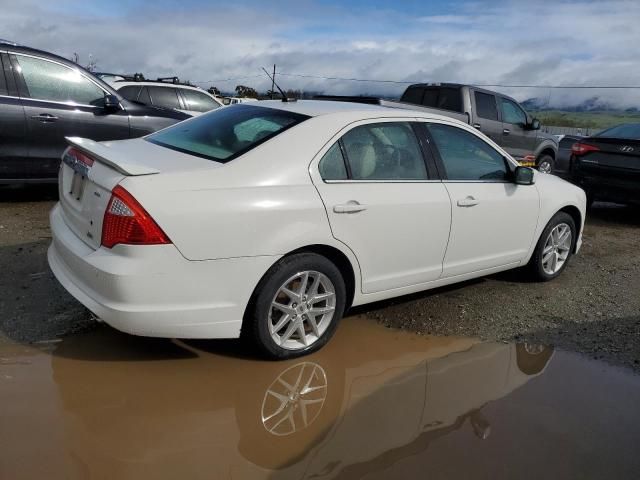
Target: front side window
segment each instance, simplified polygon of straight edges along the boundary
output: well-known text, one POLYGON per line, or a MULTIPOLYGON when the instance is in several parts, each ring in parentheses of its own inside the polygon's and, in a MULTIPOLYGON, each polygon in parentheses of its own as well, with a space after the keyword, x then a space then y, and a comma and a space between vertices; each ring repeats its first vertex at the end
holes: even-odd
POLYGON ((308 118, 308 116, 283 110, 261 107, 241 105, 216 110, 207 115, 199 116, 187 121, 182 122, 146 137, 146 140, 158 145, 178 151, 223 163, 234 159, 308 118))
POLYGON ((18 57, 19 67, 26 84, 30 98, 68 103, 74 103, 82 105, 88 105, 101 106, 104 101, 104 91, 86 78, 77 71, 62 65, 41 59, 19 55, 18 57))
POLYGON ((137 101, 141 88, 140 86, 125 86, 119 89, 118 88, 118 93, 120 93, 125 99, 133 101, 137 101))
POLYGON ((151 98, 152 105, 166 108, 179 109, 181 108, 181 106, 175 89, 171 87, 147 87, 151 98))
POLYGON ((497 108, 496 106, 495 97, 496 96, 480 92, 475 92, 475 96, 476 108, 478 117, 490 120, 498 120, 497 108))
POLYGON ((503 122, 512 124, 521 125, 526 125, 526 115, 522 109, 514 102, 504 98, 500 98, 501 102, 503 122))
POLYGON ((345 134, 342 139, 353 180, 422 180, 427 179, 426 167, 419 144, 410 124, 405 122, 390 122, 365 125, 354 128, 345 134))
POLYGON ((428 129, 434 141, 443 163, 447 179, 452 180, 483 181, 504 181, 508 179, 508 169, 506 161, 500 153, 477 136, 463 129, 449 125, 437 124, 429 124, 428 129))
POLYGON ((189 89, 182 89, 181 91, 187 105, 185 109, 199 112, 206 112, 220 107, 220 104, 204 93, 189 89))

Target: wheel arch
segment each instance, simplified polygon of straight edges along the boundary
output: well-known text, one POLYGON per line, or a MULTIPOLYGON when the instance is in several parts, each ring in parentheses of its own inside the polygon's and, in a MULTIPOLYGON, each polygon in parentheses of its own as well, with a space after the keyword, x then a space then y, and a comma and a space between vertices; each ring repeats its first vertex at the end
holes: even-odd
POLYGON ((574 221, 577 230, 576 233, 576 237, 574 240, 574 244, 572 249, 574 254, 576 252, 577 240, 581 232, 582 228, 582 215, 580 211, 576 206, 572 205, 567 205, 557 211, 566 213, 571 216, 574 221))
POLYGON ((554 161, 556 158, 556 153, 554 149, 549 146, 546 146, 537 154, 536 159, 536 165, 538 165, 541 158, 545 155, 549 155, 554 161))

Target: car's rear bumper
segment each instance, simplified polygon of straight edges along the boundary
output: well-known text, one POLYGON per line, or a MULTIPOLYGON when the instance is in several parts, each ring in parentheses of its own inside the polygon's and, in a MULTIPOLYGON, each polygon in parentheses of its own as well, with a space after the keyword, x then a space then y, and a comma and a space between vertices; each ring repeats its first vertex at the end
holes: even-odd
POLYGON ((640 204, 640 176, 633 176, 628 179, 614 178, 604 176, 580 175, 575 182, 597 199, 615 202, 640 204))
POLYGON ((235 338, 239 336, 245 308, 254 289, 262 275, 279 258, 269 256, 197 261, 186 260, 173 245, 128 246, 119 244, 112 249, 101 248, 94 250, 77 237, 65 224, 58 204, 50 214, 53 241, 48 251, 49 265, 59 282, 79 301, 99 318, 115 328, 128 333, 146 336, 188 338, 235 338))

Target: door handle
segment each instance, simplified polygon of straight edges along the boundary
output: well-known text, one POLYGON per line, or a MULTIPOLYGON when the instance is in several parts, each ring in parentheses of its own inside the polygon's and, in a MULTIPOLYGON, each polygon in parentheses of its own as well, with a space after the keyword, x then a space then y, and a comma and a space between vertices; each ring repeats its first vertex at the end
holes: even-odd
POLYGON ((504 130, 503 128, 503 133, 504 135, 508 135, 510 134, 510 130, 505 128, 504 130))
POLYGON ((468 196, 464 199, 462 199, 457 201, 457 205, 460 207, 471 207, 476 205, 480 202, 472 196, 468 196))
POLYGON ((54 122, 58 120, 58 117, 50 114, 42 113, 44 114, 34 115, 30 118, 44 123, 54 122))
POLYGON ((479 123, 475 123, 474 122, 473 127, 479 130, 481 130, 481 124, 479 123))
POLYGON ((355 213, 360 212, 366 210, 366 206, 362 205, 359 202, 351 200, 345 204, 335 205, 332 210, 336 213, 355 213))

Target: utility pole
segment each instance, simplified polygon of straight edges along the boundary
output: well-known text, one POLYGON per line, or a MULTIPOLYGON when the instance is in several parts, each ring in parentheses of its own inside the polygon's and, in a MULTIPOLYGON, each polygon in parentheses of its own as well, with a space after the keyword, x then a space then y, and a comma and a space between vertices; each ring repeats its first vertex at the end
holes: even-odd
POLYGON ((276 64, 274 64, 273 67, 272 83, 271 94, 271 98, 273 101, 274 97, 275 82, 276 68, 276 64))

